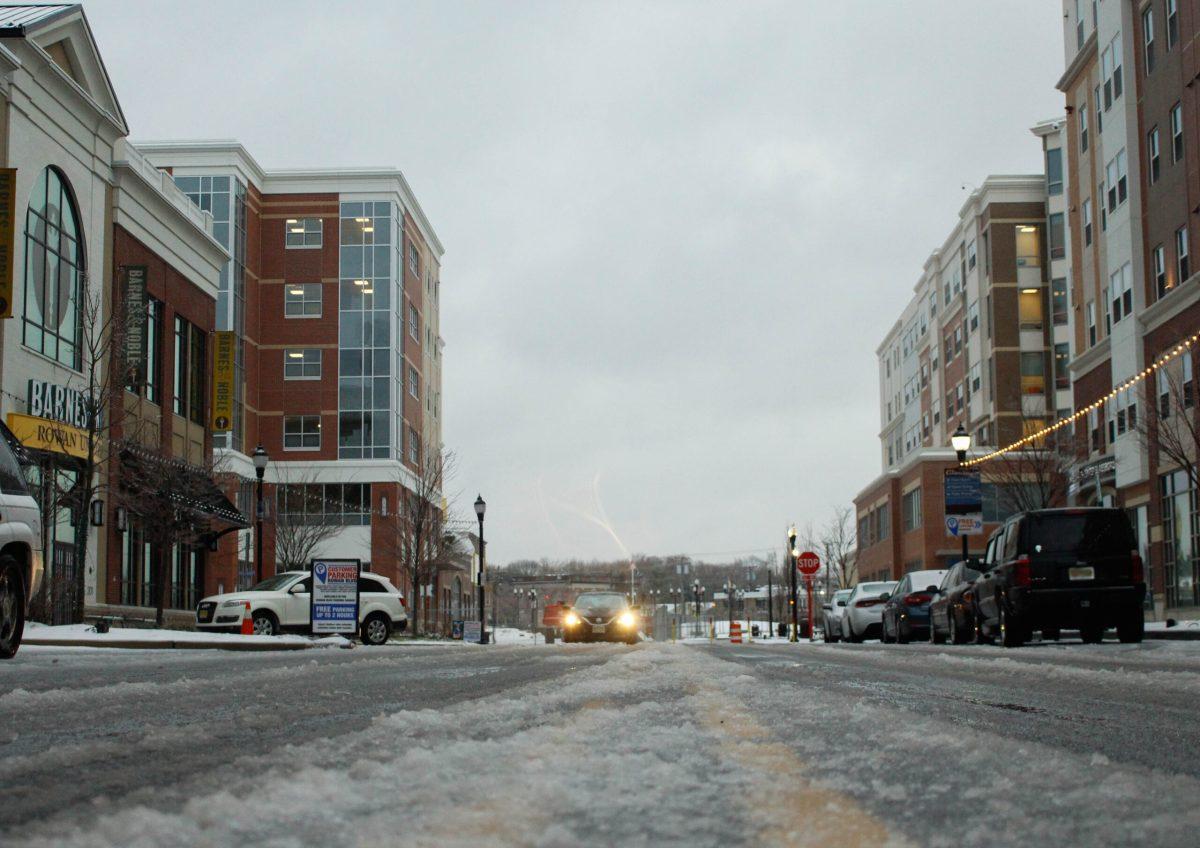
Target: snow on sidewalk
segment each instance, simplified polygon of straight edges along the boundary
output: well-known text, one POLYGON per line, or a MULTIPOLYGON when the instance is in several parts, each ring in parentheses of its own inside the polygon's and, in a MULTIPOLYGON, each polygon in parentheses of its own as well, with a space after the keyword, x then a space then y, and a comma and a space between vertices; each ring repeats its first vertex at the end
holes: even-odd
POLYGON ((29 621, 26 625, 22 646, 48 646, 114 648, 130 647, 143 648, 198 648, 272 650, 301 650, 314 647, 341 647, 351 643, 341 635, 315 639, 301 635, 262 636, 146 628, 111 628, 107 633, 98 633, 94 626, 83 624, 51 626, 29 621))

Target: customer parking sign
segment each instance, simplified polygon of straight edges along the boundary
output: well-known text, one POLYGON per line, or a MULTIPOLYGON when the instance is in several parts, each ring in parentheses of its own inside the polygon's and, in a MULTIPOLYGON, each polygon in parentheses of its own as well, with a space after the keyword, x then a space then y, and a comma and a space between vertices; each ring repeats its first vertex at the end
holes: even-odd
POLYGON ((323 560, 312 560, 311 567, 312 590, 310 595, 311 613, 311 633, 316 634, 353 634, 357 631, 359 603, 358 582, 361 565, 359 560, 323 560))

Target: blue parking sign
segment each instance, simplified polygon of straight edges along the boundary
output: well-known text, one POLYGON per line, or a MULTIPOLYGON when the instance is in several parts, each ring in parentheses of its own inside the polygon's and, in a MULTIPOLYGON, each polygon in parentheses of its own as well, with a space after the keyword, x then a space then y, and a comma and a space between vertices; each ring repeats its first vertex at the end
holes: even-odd
POLYGON ((335 560, 334 559, 312 560, 311 567, 310 620, 312 634, 354 634, 358 628, 359 604, 358 581, 362 563, 356 559, 335 560))

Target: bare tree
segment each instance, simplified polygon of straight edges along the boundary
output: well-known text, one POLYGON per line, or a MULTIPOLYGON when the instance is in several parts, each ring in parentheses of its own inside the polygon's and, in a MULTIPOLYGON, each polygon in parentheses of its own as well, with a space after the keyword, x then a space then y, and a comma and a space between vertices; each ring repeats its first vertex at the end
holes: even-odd
POLYGON ((423 621, 426 588, 432 585, 439 567, 461 554, 454 552, 458 537, 449 531, 442 507, 442 500, 448 480, 452 477, 455 464, 454 455, 440 446, 424 445, 410 474, 400 476, 400 496, 393 524, 381 547, 398 562, 412 589, 412 635, 419 635, 423 621))
MULTIPOLYGON (((1009 451, 980 465, 979 469, 986 480, 996 486, 999 505, 1009 512, 1021 512, 1065 505, 1072 472, 1082 454, 1080 441, 1069 427, 1061 427, 1020 448, 1009 451)), ((1023 401, 1020 419, 1023 433, 1038 432, 1046 426, 1046 419, 1023 401)))
MULTIPOLYGON (((1185 381, 1181 363, 1171 363, 1158 369, 1154 380, 1145 381, 1140 404, 1134 406, 1132 416, 1128 405, 1118 408, 1114 417, 1114 430, 1129 428, 1137 432, 1142 446, 1160 466, 1175 466, 1186 474, 1193 490, 1200 488, 1200 428, 1194 379, 1185 381)), ((1188 350, 1181 355, 1190 357, 1192 353, 1188 350)))
POLYGON ((78 374, 68 378, 62 409, 57 409, 58 398, 42 400, 47 409, 56 413, 44 417, 72 419, 70 426, 48 428, 59 453, 73 455, 80 460, 76 475, 65 474, 54 464, 43 464, 40 484, 43 521, 47 530, 60 509, 69 509, 75 570, 69 577, 52 572, 46 585, 43 603, 47 613, 57 607, 65 610, 70 621, 83 621, 89 529, 89 507, 107 485, 111 434, 125 422, 124 395, 127 382, 136 383, 136 376, 125 367, 125 341, 128 331, 125 298, 114 298, 107 309, 105 293, 84 274, 78 306, 80 327, 79 341, 80 365, 78 374))
POLYGON ((339 533, 341 526, 323 517, 323 487, 317 483, 315 472, 298 473, 288 467, 288 463, 281 463, 276 466, 280 476, 277 492, 277 505, 274 518, 276 563, 284 570, 305 570, 322 544, 339 533))
POLYGON ((149 545, 157 625, 162 625, 168 586, 168 559, 174 546, 197 544, 207 536, 211 527, 211 505, 206 502, 206 492, 213 490, 211 468, 198 466, 147 448, 128 438, 112 445, 121 460, 121 481, 113 493, 116 499, 135 519, 143 541, 149 545))
POLYGON ((821 528, 819 540, 819 549, 826 573, 826 578, 831 588, 838 589, 850 588, 853 577, 851 570, 856 544, 856 530, 854 510, 850 507, 835 507, 833 517, 821 528))

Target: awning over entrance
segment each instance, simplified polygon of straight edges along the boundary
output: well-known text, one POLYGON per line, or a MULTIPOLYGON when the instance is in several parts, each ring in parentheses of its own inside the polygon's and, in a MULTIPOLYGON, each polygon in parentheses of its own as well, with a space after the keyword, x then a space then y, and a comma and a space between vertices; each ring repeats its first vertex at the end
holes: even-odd
POLYGON ((178 459, 164 457, 134 446, 126 445, 120 451, 122 470, 122 485, 135 490, 144 486, 152 486, 161 491, 171 503, 200 517, 206 517, 230 526, 240 528, 250 527, 249 521, 221 490, 205 469, 178 459))

